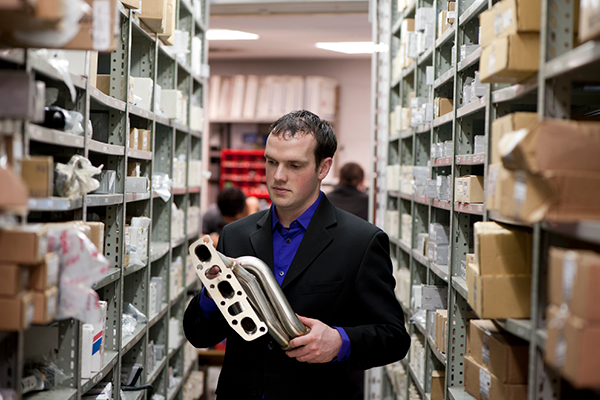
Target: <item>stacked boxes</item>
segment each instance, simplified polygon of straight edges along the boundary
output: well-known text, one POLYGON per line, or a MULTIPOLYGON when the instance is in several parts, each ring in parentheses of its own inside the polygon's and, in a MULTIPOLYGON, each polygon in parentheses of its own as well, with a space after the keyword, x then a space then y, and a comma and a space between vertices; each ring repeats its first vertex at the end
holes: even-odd
POLYGON ((465 356, 465 391, 479 400, 486 399, 496 400, 503 399, 527 399, 528 343, 509 334, 504 333, 490 320, 470 320, 467 340, 467 356, 465 356))
POLYGON ((449 259, 449 227, 438 223, 431 223, 429 226, 429 235, 427 243, 427 257, 432 263, 440 265, 448 265, 449 259))
POLYGON ((483 203, 484 199, 483 186, 483 176, 473 175, 469 175, 467 176, 455 178, 455 202, 470 203, 483 203))
POLYGON ((546 362, 558 370, 576 388, 591 388, 600 386, 600 356, 595 345, 600 339, 600 310, 598 306, 600 299, 598 288, 600 281, 600 254, 587 250, 574 250, 551 247, 549 258, 548 299, 550 304, 546 312, 548 337, 546 342, 545 357, 546 362))
POLYGON ((533 75, 537 72, 539 60, 540 3, 523 0, 503 0, 490 9, 480 14, 481 38, 482 53, 480 64, 481 83, 516 83, 533 75))
POLYGON ((580 1, 579 20, 579 28, 578 37, 581 43, 591 40, 598 39, 600 36, 600 2, 597 0, 580 1))
POLYGON ((494 222, 475 222, 474 227, 475 255, 474 262, 467 264, 467 272, 468 302, 480 318, 529 318, 530 312, 531 277, 532 243, 532 236, 530 230, 515 228, 510 228, 494 222))

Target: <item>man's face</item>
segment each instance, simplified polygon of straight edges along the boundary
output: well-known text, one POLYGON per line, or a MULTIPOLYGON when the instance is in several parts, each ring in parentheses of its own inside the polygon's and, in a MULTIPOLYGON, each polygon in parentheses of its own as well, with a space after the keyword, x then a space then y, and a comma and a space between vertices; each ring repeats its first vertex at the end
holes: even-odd
POLYGON ((282 139, 283 134, 279 136, 268 135, 265 152, 266 164, 266 175, 268 191, 273 204, 275 204, 279 218, 287 220, 282 222, 289 223, 298 217, 318 198, 320 187, 320 182, 325 178, 332 164, 332 159, 328 158, 322 162, 317 170, 314 152, 317 143, 313 135, 305 134, 289 139, 282 139))

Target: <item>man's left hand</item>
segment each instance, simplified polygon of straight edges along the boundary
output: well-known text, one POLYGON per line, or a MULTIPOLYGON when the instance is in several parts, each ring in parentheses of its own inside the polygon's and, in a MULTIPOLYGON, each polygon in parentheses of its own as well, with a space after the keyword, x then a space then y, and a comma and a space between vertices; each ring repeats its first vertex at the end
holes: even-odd
POLYGON ((331 361, 338 353, 342 344, 342 339, 338 331, 318 320, 304 317, 298 315, 299 320, 305 325, 310 328, 310 332, 305 335, 297 337, 290 341, 290 346, 293 349, 286 352, 289 357, 294 358, 301 362, 314 363, 326 363, 331 361))

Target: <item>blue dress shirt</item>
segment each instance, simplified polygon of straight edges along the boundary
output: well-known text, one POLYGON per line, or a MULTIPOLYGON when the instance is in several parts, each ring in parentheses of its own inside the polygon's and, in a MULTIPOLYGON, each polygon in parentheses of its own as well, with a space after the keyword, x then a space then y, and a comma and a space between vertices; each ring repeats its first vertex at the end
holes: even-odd
MULTIPOLYGON (((288 228, 283 227, 278 218, 273 204, 271 211, 272 217, 274 269, 275 277, 280 287, 293 260, 311 220, 321 200, 323 193, 321 192, 318 199, 298 218, 292 222, 288 228)), ((347 334, 343 328, 333 327, 340 333, 342 340, 342 344, 337 355, 332 361, 346 361, 350 355, 351 349, 350 341, 347 334)), ((207 317, 213 312, 219 309, 211 298, 207 297, 203 288, 200 300, 200 304, 203 314, 207 317)))

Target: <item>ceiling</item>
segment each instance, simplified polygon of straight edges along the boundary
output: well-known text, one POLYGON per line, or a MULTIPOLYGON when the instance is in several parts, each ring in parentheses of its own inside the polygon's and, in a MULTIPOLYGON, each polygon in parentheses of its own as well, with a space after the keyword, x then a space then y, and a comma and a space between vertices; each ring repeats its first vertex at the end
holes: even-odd
POLYGON ((343 0, 339 1, 305 1, 283 2, 279 1, 258 3, 239 0, 212 0, 209 25, 209 29, 233 29, 258 34, 261 38, 251 41, 209 41, 209 60, 232 59, 249 59, 268 58, 279 59, 302 58, 329 59, 352 58, 370 58, 369 54, 349 55, 316 48, 314 44, 318 42, 371 41, 371 27, 368 14, 368 1, 343 0))

